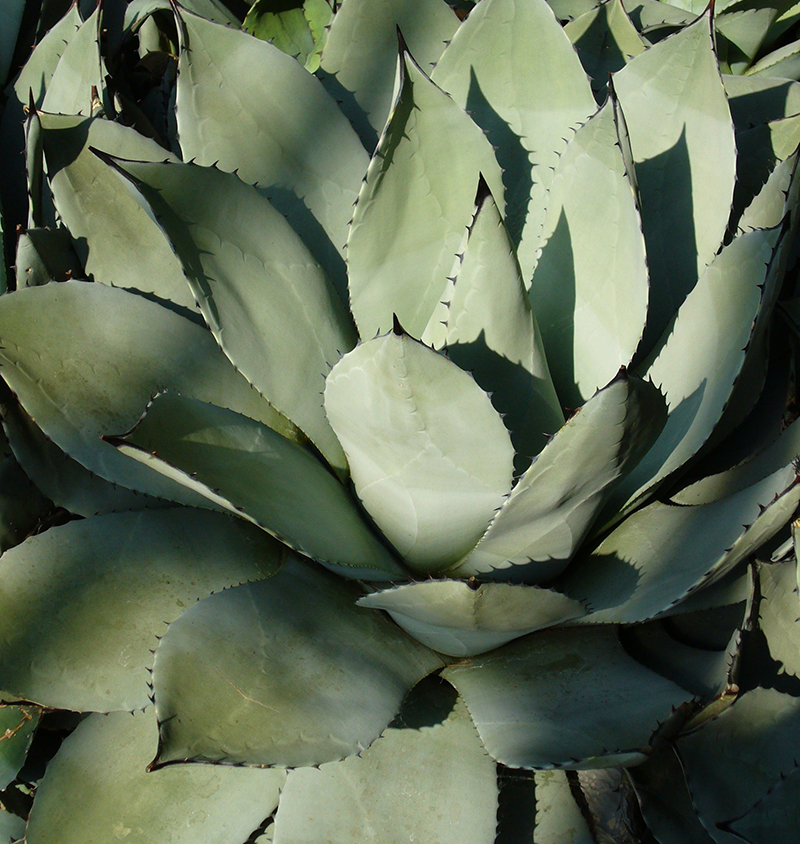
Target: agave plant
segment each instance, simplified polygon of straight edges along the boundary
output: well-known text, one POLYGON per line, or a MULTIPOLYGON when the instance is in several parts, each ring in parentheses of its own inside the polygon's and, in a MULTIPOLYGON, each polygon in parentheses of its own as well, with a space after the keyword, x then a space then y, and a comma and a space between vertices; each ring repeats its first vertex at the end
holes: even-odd
MULTIPOLYGON (((800 429, 793 419, 793 265, 796 242, 800 120, 792 113, 799 85, 725 87, 718 66, 710 10, 654 45, 641 40, 612 69, 607 51, 561 26, 545 0, 484 0, 460 16, 442 1, 346 0, 341 9, 307 2, 292 15, 258 1, 243 26, 217 0, 136 0, 87 15, 74 6, 42 36, 8 92, 0 141, 26 165, 4 178, 4 232, 21 223, 0 316, 4 456, 0 577, 0 839, 46 842, 437 842, 502 844, 601 841, 762 842, 795 829, 800 682, 796 553, 788 529, 799 502, 800 429)), ((602 13, 636 32, 624 8, 608 4, 602 13)))

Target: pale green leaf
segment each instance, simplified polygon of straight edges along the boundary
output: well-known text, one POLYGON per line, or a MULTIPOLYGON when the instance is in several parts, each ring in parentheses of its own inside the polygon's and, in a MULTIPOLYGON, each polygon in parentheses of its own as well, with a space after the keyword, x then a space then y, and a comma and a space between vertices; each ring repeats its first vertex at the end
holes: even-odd
POLYGON ((8 691, 53 708, 102 711, 143 709, 149 703, 149 670, 154 662, 152 654, 166 625, 201 598, 231 585, 272 576, 280 565, 285 549, 257 528, 226 515, 185 508, 97 516, 51 529, 6 552, 0 561, 3 589, 0 599, 0 674, 8 691))
POLYGON ((794 115, 800 112, 800 83, 791 80, 778 78, 723 75, 723 81, 737 132, 760 124, 794 115))
POLYGON ((244 20, 242 28, 260 39, 270 42, 287 54, 297 59, 310 72, 316 71, 320 62, 320 57, 333 16, 333 10, 327 0, 293 0, 294 4, 290 3, 277 3, 273 0, 257 0, 253 4, 244 20))
POLYGON ((443 676, 456 687, 465 701, 487 751, 499 762, 513 767, 534 768, 565 767, 601 767, 617 764, 620 757, 629 763, 644 761, 653 734, 674 708, 689 699, 692 695, 642 666, 627 655, 618 642, 615 627, 595 629, 563 629, 542 631, 509 644, 484 657, 477 657, 444 669, 443 676))
POLYGON ((30 844, 44 844, 58 839, 59 844, 82 844, 123 840, 131 844, 196 844, 200 841, 239 842, 245 840, 276 807, 286 775, 283 769, 260 770, 188 765, 148 773, 148 765, 156 752, 158 734, 152 709, 144 712, 89 716, 65 741, 36 790, 36 797, 27 829, 26 841, 30 844))
POLYGON ((504 417, 516 451, 515 470, 524 472, 533 456, 539 453, 549 437, 563 425, 564 417, 553 386, 536 319, 532 311, 514 250, 496 204, 485 183, 481 183, 482 192, 477 198, 475 216, 470 227, 462 259, 451 287, 433 314, 421 339, 438 349, 447 346, 447 356, 463 369, 471 372, 479 385, 491 395, 493 405, 504 417))
POLYGON ((150 164, 119 162, 114 165, 131 176, 172 244, 209 328, 232 363, 279 411, 293 421, 311 440, 333 467, 346 472, 345 456, 324 415, 321 396, 330 367, 356 343, 351 320, 317 262, 288 223, 259 192, 228 173, 190 165, 150 164))
POLYGON ((758 628, 765 636, 771 657, 782 664, 781 673, 800 679, 800 601, 797 588, 798 582, 797 560, 793 559, 787 562, 771 564, 758 561, 756 565, 760 600, 758 607, 758 628))
POLYGON ((81 115, 89 116, 92 112, 93 87, 101 97, 105 86, 99 45, 102 8, 99 3, 92 15, 87 18, 67 44, 47 85, 45 95, 41 103, 42 110, 56 114, 81 115))
POLYGON ((177 126, 184 158, 236 172, 245 182, 258 184, 299 233, 343 294, 345 269, 342 258, 353 205, 369 160, 354 131, 319 81, 278 48, 239 31, 210 22, 184 11, 180 14, 183 37, 177 84, 177 126))
MULTIPOLYGON (((504 172, 506 225, 517 247, 524 280, 528 286, 540 244, 548 191, 556 164, 574 130, 597 109, 590 85, 571 43, 544 0, 482 0, 458 30, 431 77, 468 111, 496 148, 498 160, 504 172)), ((495 197, 503 196, 491 185, 495 197)))
POLYGON ((384 610, 402 627, 419 641, 437 651, 455 656, 470 656, 490 650, 528 633, 585 616, 586 610, 582 604, 554 591, 533 586, 487 583, 476 586, 453 580, 430 580, 423 582, 413 583, 371 593, 357 601, 360 606, 384 610))
POLYGON ((680 309, 663 346, 647 371, 647 376, 662 390, 669 408, 667 424, 654 446, 618 489, 614 507, 627 509, 695 455, 704 445, 722 416, 746 359, 747 350, 762 304, 763 289, 780 235, 780 229, 746 232, 724 248, 707 269, 680 309))
POLYGON ((52 280, 61 281, 80 276, 82 272, 78 258, 73 249, 71 236, 66 228, 59 227, 54 229, 42 228, 30 228, 18 237, 15 264, 15 271, 17 288, 43 285, 52 280))
POLYGON ((321 60, 321 69, 329 78, 325 83, 331 92, 341 103, 342 110, 350 120, 369 151, 374 149, 391 109, 397 62, 397 30, 401 32, 412 54, 426 73, 430 72, 459 26, 458 18, 443 0, 416 0, 412 3, 402 0, 348 0, 342 4, 332 22, 321 60))
POLYGON ((456 256, 472 219, 475 193, 482 175, 502 208, 502 177, 491 144, 465 111, 427 77, 406 50, 401 53, 398 97, 370 165, 356 205, 348 241, 348 269, 351 308, 362 339, 369 339, 391 329, 395 314, 406 331, 420 339, 450 282, 457 261, 456 256))
POLYGON ((102 119, 40 114, 42 136, 48 172, 48 180, 59 215, 72 235, 76 250, 84 265, 88 278, 111 286, 141 290, 195 311, 195 303, 178 261, 153 219, 121 181, 92 151, 90 147, 119 156, 149 161, 178 160, 154 141, 125 126, 102 119))
POLYGON ((746 71, 747 75, 753 77, 765 76, 796 80, 800 79, 800 39, 780 47, 757 62, 746 71))
POLYGON ((358 756, 314 767, 290 771, 275 820, 274 844, 304 844, 313 840, 330 844, 404 844, 418 840, 427 844, 490 844, 494 841, 497 805, 497 779, 494 764, 484 750, 463 702, 442 706, 438 700, 419 702, 418 686, 396 720, 373 745, 358 756))
POLYGON ((124 437, 111 439, 121 452, 182 484, 229 511, 249 519, 294 548, 345 575, 373 580, 405 579, 404 571, 368 527, 347 490, 312 453, 258 422, 225 409, 166 392, 155 399, 138 425, 124 437))
POLYGON ((559 770, 535 771, 535 844, 594 844, 595 840, 573 794, 565 772, 559 770))
POLYGON ((652 386, 626 375, 620 375, 573 416, 546 447, 523 476, 477 546, 453 572, 459 576, 491 574, 496 579, 525 579, 529 582, 547 582, 562 572, 587 534, 616 484, 641 458, 661 431, 664 423, 663 400, 652 386))
POLYGON ((657 44, 634 59, 614 77, 614 84, 628 125, 641 193, 641 209, 651 283, 647 344, 651 348, 718 251, 728 222, 734 188, 736 159, 733 126, 712 43, 710 18, 708 12, 692 25, 657 44))
POLYGON ((377 525, 412 569, 436 573, 453 564, 475 545, 511 487, 513 451, 508 433, 489 399, 469 375, 441 355, 407 336, 390 333, 362 344, 347 355, 331 370, 325 392, 325 407, 331 423, 348 457, 356 493, 377 525))
POLYGON ((25 760, 35 730, 39 722, 41 711, 38 707, 28 706, 8 706, 0 704, 0 790, 5 789, 16 777, 25 760))
MULTIPOLYGON (((195 14, 214 22, 239 27, 240 21, 227 7, 222 0, 182 0, 181 7, 195 14)), ((137 30, 147 18, 155 12, 162 10, 171 12, 173 8, 169 0, 130 0, 125 10, 124 25, 125 30, 137 30)))
MULTIPOLYGON (((207 331, 192 322, 140 296, 103 285, 72 281, 21 290, 0 297, 0 362, 3 376, 44 433, 73 458, 104 479, 157 496, 186 495, 186 490, 137 465, 100 440, 101 435, 119 434, 132 428, 154 394, 167 387, 204 401, 212 401, 267 423, 290 437, 294 429, 232 367, 207 331)), ((198 496, 192 496, 191 502, 205 502, 198 496)))
POLYGON ((631 361, 641 339, 648 313, 648 268, 636 194, 621 148, 624 120, 612 96, 603 108, 577 131, 556 165, 542 237, 543 247, 534 275, 530 294, 560 401, 571 407, 579 406, 631 361))
POLYGON ((227 590, 198 603, 170 625, 156 652, 153 680, 161 737, 157 764, 190 759, 231 764, 305 766, 341 759, 365 750, 394 718, 406 693, 421 679, 442 665, 439 657, 413 640, 378 613, 353 606, 361 591, 319 568, 291 561, 272 579, 227 590))

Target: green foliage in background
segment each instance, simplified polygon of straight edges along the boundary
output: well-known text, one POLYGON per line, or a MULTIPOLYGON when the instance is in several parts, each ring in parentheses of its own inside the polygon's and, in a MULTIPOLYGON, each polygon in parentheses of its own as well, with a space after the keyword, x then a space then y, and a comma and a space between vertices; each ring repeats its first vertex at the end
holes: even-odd
POLYGON ((796 278, 800 96, 796 6, 740 2, 711 9, 646 0, 485 0, 447 4, 441 0, 259 0, 250 8, 220 0, 108 0, 102 5, 10 2, 0 14, 0 76, 8 76, 0 132, 3 269, 0 302, 0 842, 186 844, 590 844, 603 841, 699 844, 790 840, 798 824, 800 691, 798 567, 791 525, 800 501, 795 385, 800 319, 796 278))

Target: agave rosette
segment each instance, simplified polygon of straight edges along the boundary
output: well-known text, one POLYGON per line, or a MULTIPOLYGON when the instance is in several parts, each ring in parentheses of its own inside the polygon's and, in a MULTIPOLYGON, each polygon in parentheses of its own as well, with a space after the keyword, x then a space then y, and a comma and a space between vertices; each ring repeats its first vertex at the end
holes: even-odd
MULTIPOLYGON (((41 707, 94 713, 67 740, 40 784, 26 833, 29 844, 135 830, 149 841, 242 840, 274 815, 273 841, 495 841, 535 825, 543 843, 583 820, 564 771, 632 767, 649 824, 670 829, 655 795, 681 724, 712 701, 730 702, 742 629, 767 586, 794 571, 792 561, 747 574, 746 560, 785 529, 800 500, 794 464, 800 445, 796 424, 781 431, 787 383, 787 340, 772 323, 795 241, 799 124, 784 107, 735 124, 737 98, 758 98, 758 86, 725 94, 707 13, 652 47, 642 41, 613 69, 596 61, 591 81, 569 37, 543 0, 482 0, 462 24, 445 3, 345 2, 325 36, 318 79, 277 47, 231 27, 215 4, 130 3, 125 32, 145 56, 174 35, 179 48, 174 96, 123 124, 108 115, 135 112, 105 87, 98 10, 84 22, 75 8, 41 41, 13 90, 12 107, 33 98, 26 124, 28 230, 18 241, 17 290, 0 297, 0 367, 10 389, 3 424, 14 458, 45 496, 79 519, 24 540, 0 559, 0 689, 41 707), (154 125, 162 116, 165 147, 136 129, 154 125)), ((720 807, 704 783, 703 758, 739 723, 728 713, 676 743, 695 802, 681 822, 746 830, 793 792, 793 761, 769 755, 748 791, 720 807)), ((766 723, 760 746, 781 744, 796 698, 784 690, 756 688, 729 710, 766 723)), ((771 642, 797 636, 785 590, 775 588, 771 642)))

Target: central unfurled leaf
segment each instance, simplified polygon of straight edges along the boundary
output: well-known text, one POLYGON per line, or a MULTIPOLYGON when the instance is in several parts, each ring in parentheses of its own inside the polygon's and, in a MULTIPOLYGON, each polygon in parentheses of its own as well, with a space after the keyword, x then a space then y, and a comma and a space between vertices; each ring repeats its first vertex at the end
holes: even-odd
POLYGON ((659 435, 665 423, 664 401, 652 385, 623 373, 588 401, 551 440, 520 480, 477 546, 451 573, 461 577, 473 575, 540 583, 549 581, 562 572, 591 528, 598 514, 621 478, 636 465, 659 435))
POLYGON ((177 85, 177 119, 179 139, 184 158, 208 166, 216 164, 225 171, 236 171, 245 182, 258 184, 283 213, 332 276, 340 292, 344 293, 343 251, 352 210, 369 159, 351 126, 319 82, 292 58, 274 46, 235 29, 216 24, 181 10, 180 15, 183 37, 177 85))
POLYGON ((645 353, 651 349, 720 247, 729 217, 735 181, 736 155, 733 125, 712 43, 711 20, 709 12, 693 24, 642 53, 614 76, 614 85, 628 124, 642 201, 642 216, 651 282, 651 295, 645 353))
POLYGON ((542 251, 534 273, 530 294, 559 398, 568 406, 580 406, 623 367, 629 365, 642 337, 648 310, 648 270, 633 173, 625 166, 627 137, 622 113, 612 95, 603 108, 577 131, 556 165, 544 225, 542 251))
POLYGON ((491 394, 493 406, 503 415, 517 453, 515 468, 519 473, 527 469, 531 457, 539 453, 549 437, 563 425, 564 418, 551 378, 535 316, 532 311, 514 249, 496 204, 482 179, 477 196, 475 216, 469 229, 460 264, 439 307, 435 309, 421 340, 437 348, 447 347, 447 356, 463 369, 471 372, 480 386, 491 394))
POLYGON ((348 241, 348 268, 351 309, 362 339, 369 339, 392 328, 393 313, 412 337, 420 338, 446 289, 456 263, 456 255, 473 216, 475 192, 482 174, 502 209, 504 192, 500 169, 489 141, 467 113, 425 75, 405 50, 400 55, 399 95, 370 165, 355 208, 348 241))
POLYGON ((488 397, 468 374, 439 354, 407 336, 391 333, 362 344, 336 364, 328 378, 325 394, 325 409, 348 458, 356 491, 373 520, 410 566, 418 571, 437 572, 451 565, 472 548, 511 488, 513 453, 509 435, 488 397))
POLYGON ((475 588, 464 582, 452 580, 431 580, 399 586, 371 593, 358 601, 359 605, 384 610, 402 627, 419 641, 440 652, 456 656, 472 655, 485 652, 530 632, 584 616, 587 611, 582 604, 558 592, 533 586, 485 583, 475 588))
POLYGON ((335 468, 346 472, 346 460, 324 414, 321 395, 327 373, 335 361, 355 343, 355 334, 349 317, 318 263, 280 213, 260 193, 231 174, 190 165, 150 164, 125 161, 116 165, 133 179, 154 212, 179 257, 195 297, 214 336, 237 369, 280 411, 301 429, 335 468))
POLYGON ((261 584, 246 584, 217 594, 194 605, 169 627, 156 653, 153 679, 161 736, 157 764, 184 760, 213 761, 231 764, 306 766, 341 759, 361 751, 373 742, 396 715, 406 694, 419 680, 443 665, 439 657, 413 640, 378 613, 354 606, 361 591, 316 567, 296 562, 287 563, 277 576, 261 584))
POLYGON ((542 631, 511 643, 490 654, 447 667, 442 675, 457 688, 466 703, 488 752, 501 764, 524 768, 600 766, 642 762, 655 729, 671 714, 673 708, 691 698, 691 694, 634 661, 620 646, 615 627, 596 630, 563 629, 542 631))
POLYGON ((513 242, 517 244, 524 281, 529 284, 541 238, 547 195, 558 160, 574 130, 597 109, 589 82, 573 47, 544 0, 481 0, 447 46, 431 78, 454 98, 488 135, 504 173, 506 220, 513 242))
POLYGON ((251 520, 293 548, 332 567, 342 575, 372 580, 405 579, 404 571, 369 529, 345 487, 307 450, 252 419, 206 403, 168 393, 157 396, 135 428, 123 437, 110 439, 125 454, 193 490, 219 506, 251 520))

